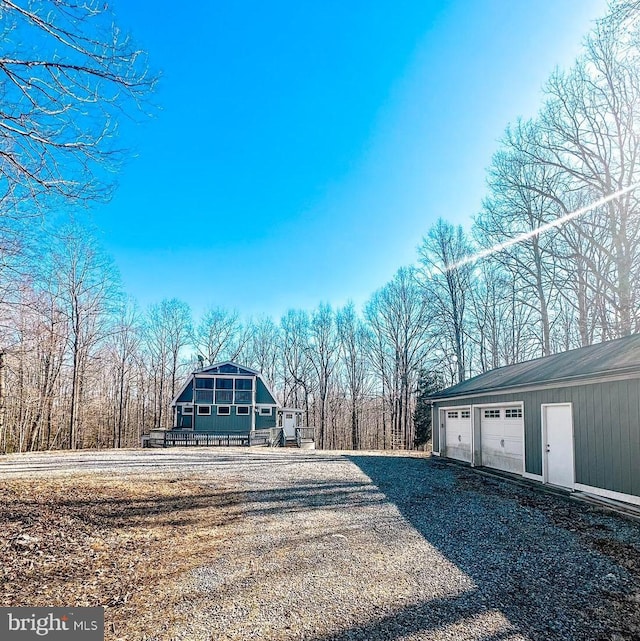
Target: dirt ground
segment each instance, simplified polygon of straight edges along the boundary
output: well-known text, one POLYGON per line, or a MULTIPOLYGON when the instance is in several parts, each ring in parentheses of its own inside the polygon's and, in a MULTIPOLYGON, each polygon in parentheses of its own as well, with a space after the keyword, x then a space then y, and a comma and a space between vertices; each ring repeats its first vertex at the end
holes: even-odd
POLYGON ((224 506, 219 499, 224 488, 216 490, 201 485, 197 478, 163 476, 119 479, 105 474, 81 475, 61 478, 14 479, 3 482, 0 488, 0 556, 2 563, 0 578, 2 606, 105 606, 105 628, 109 639, 136 639, 145 637, 141 630, 167 632, 181 621, 176 605, 186 596, 175 590, 180 578, 193 568, 215 560, 217 539, 224 536, 233 522, 233 508, 225 491, 224 506))

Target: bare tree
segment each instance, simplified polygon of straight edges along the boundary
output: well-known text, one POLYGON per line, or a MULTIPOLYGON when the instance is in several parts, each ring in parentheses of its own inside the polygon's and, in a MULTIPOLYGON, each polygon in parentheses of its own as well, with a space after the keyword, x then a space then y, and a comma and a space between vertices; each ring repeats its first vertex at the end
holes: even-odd
POLYGON ((89 232, 74 222, 49 235, 50 239, 42 265, 49 277, 42 280, 50 287, 49 292, 55 295, 61 313, 68 324, 70 369, 71 373, 66 443, 69 448, 76 449, 80 441, 79 427, 84 379, 94 349, 110 332, 111 313, 120 295, 118 275, 111 261, 101 250, 89 232))
POLYGON ((386 387, 391 411, 391 445, 395 448, 409 448, 413 446, 412 397, 416 388, 416 377, 427 354, 432 321, 432 310, 417 277, 416 268, 402 268, 396 274, 393 280, 373 295, 366 306, 365 315, 372 332, 372 358, 380 373, 384 387, 386 387))
POLYGON ((471 246, 461 226, 455 228, 440 218, 430 230, 419 250, 419 257, 424 269, 424 294, 433 309, 436 332, 445 339, 451 349, 457 371, 457 382, 464 381, 467 374, 466 345, 468 335, 467 320, 467 306, 472 286, 472 267, 468 264, 459 265, 461 261, 473 253, 471 246))
POLYGON ((148 311, 145 327, 146 348, 151 357, 151 369, 154 382, 155 398, 155 411, 154 426, 159 427, 167 426, 168 421, 165 417, 165 409, 175 394, 181 350, 189 345, 192 332, 191 310, 187 304, 174 298, 164 300, 157 304, 151 306, 148 311))
POLYGON ((124 302, 117 311, 112 335, 109 348, 105 355, 109 356, 115 371, 115 396, 116 406, 114 420, 112 445, 119 448, 123 445, 127 406, 130 399, 130 390, 135 369, 138 363, 138 355, 142 334, 141 318, 137 307, 132 302, 124 302))
POLYGON ((58 198, 84 201, 107 195, 113 182, 105 168, 112 167, 122 159, 122 153, 114 145, 118 119, 124 110, 129 113, 141 106, 154 82, 147 70, 146 57, 115 24, 107 3, 96 0, 78 3, 73 0, 0 0, 0 93, 3 97, 0 113, 0 215, 32 209, 34 204, 45 199, 58 198))
POLYGON ((548 165, 532 161, 527 148, 535 137, 536 123, 529 121, 508 129, 500 150, 494 156, 489 172, 489 197, 485 199, 481 214, 475 219, 474 234, 483 249, 498 247, 491 257, 491 261, 500 263, 504 269, 517 276, 517 305, 529 307, 534 316, 538 316, 540 355, 551 354, 551 333, 550 306, 559 293, 556 241, 557 231, 552 229, 542 234, 535 233, 540 227, 561 215, 556 194, 567 185, 558 171, 548 165), (516 238, 523 238, 519 243, 510 244, 516 238))
POLYGON ((285 406, 292 407, 303 407, 305 411, 307 424, 309 424, 310 414, 309 401, 312 385, 312 367, 309 358, 309 326, 310 322, 308 314, 303 311, 289 310, 281 319, 280 323, 282 342, 281 348, 282 354, 283 397, 285 406))
POLYGON ((336 322, 340 346, 340 358, 350 402, 351 447, 355 450, 360 446, 359 411, 367 385, 369 377, 369 364, 367 358, 367 349, 368 339, 366 326, 356 313, 354 304, 350 303, 336 313, 336 322))
POLYGON ((320 304, 317 309, 313 312, 309 326, 309 340, 307 349, 308 357, 315 374, 319 415, 319 444, 321 448, 326 447, 328 442, 327 425, 327 402, 333 375, 337 362, 338 339, 333 310, 329 304, 320 304))
POLYGON ((245 357, 242 362, 255 368, 262 373, 270 384, 275 385, 280 379, 279 371, 281 336, 279 328, 270 317, 263 317, 254 322, 249 324, 246 331, 249 337, 244 350, 245 357))
MULTIPOLYGON (((640 54, 634 41, 638 35, 638 26, 634 25, 635 35, 612 27, 608 21, 600 21, 587 39, 585 53, 568 73, 555 72, 545 89, 548 98, 541 115, 542 134, 538 147, 541 151, 534 159, 565 173, 572 184, 572 189, 582 191, 586 200, 592 202, 630 187, 640 181, 640 54)), ((639 321, 634 300, 634 284, 640 276, 640 226, 638 222, 640 194, 632 190, 610 200, 597 209, 599 216, 592 222, 595 226, 588 235, 609 262, 600 272, 602 266, 591 264, 589 256, 581 257, 602 283, 602 292, 613 315, 614 332, 618 337, 636 330, 639 321)))
POLYGON ((239 316, 236 311, 231 312, 221 307, 216 307, 207 310, 193 333, 192 343, 198 352, 209 365, 213 364, 222 360, 235 360, 243 350, 251 334, 245 330, 239 316))

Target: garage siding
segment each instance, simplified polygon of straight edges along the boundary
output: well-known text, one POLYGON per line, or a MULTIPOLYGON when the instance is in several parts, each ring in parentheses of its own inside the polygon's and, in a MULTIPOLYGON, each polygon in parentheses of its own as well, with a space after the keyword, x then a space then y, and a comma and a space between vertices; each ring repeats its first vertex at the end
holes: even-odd
MULTIPOLYGON (((640 497, 640 379, 631 379, 524 392, 492 394, 468 398, 439 400, 435 403, 434 408, 501 403, 523 402, 525 430, 525 471, 530 474, 542 475, 541 405, 551 403, 572 403, 573 409, 575 447, 575 471, 577 483, 640 497)), ((434 449, 438 451, 436 439, 438 432, 434 424, 434 449)), ((438 412, 434 410, 434 417, 437 421, 438 412)))

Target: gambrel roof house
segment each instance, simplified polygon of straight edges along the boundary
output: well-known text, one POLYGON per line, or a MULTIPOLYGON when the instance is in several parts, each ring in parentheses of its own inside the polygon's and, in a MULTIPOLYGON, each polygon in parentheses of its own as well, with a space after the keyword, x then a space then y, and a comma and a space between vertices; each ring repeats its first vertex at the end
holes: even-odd
POLYGON ((431 395, 434 411, 433 454, 463 461, 475 466, 491 467, 556 486, 640 505, 640 334, 496 369, 431 395))
POLYGON ((258 371, 228 361, 209 366, 192 373, 171 403, 174 414, 174 427, 201 431, 214 431, 224 433, 244 433, 254 430, 276 426, 276 411, 279 405, 274 394, 262 376, 258 371))
POLYGON ((291 439, 296 438, 296 428, 301 428, 303 424, 303 410, 291 408, 281 408, 274 393, 260 372, 227 360, 193 372, 176 395, 171 404, 173 415, 173 430, 187 430, 199 433, 212 433, 230 435, 248 435, 255 431, 278 427, 283 429, 285 437, 291 439))

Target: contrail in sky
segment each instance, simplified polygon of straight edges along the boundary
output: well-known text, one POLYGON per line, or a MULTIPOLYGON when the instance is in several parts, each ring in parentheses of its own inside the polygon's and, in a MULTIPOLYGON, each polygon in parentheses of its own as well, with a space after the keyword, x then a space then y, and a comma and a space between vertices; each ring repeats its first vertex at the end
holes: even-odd
POLYGON ((586 206, 543 225, 529 232, 524 233, 516 237, 495 245, 463 259, 452 265, 447 266, 445 271, 450 271, 479 260, 509 247, 559 226, 571 220, 580 216, 589 211, 639 187, 640 183, 639 181, 616 192, 606 196, 586 206))

